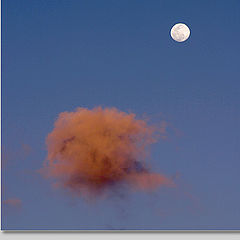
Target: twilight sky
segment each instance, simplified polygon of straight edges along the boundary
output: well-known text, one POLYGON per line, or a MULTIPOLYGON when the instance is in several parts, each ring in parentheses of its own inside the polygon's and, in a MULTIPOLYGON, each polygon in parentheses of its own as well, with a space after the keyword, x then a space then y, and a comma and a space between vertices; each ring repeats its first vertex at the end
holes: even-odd
POLYGON ((35 0, 3 0, 2 7, 2 211, 2 229, 174 229, 240 229, 240 193, 239 189, 240 177, 239 173, 240 165, 240 70, 239 66, 240 38, 240 4, 239 0, 221 1, 154 1, 141 0, 123 1, 35 0), (163 120, 169 124, 169 138, 154 144, 151 150, 151 163, 154 171, 166 174, 176 182, 177 188, 162 188, 151 193, 141 192, 125 192, 118 196, 89 203, 70 194, 65 190, 53 188, 51 180, 43 178, 38 171, 42 167, 47 154, 45 140, 60 112, 72 111, 79 107, 92 108, 99 105, 106 107, 115 107, 123 111, 136 113, 138 117, 147 116, 153 122, 157 123, 163 120), (171 39, 169 33, 172 26, 178 22, 185 22, 191 30, 191 36, 186 42, 178 43, 171 39))

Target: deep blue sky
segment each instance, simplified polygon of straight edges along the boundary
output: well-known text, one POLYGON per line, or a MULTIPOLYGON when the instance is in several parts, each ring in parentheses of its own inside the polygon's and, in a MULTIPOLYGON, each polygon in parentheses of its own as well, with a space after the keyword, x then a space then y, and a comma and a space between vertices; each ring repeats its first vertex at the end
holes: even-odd
POLYGON ((91 1, 69 0, 2 0, 2 137, 3 161, 2 176, 3 200, 18 198, 23 202, 20 210, 13 206, 3 207, 2 229, 210 229, 240 229, 240 174, 240 108, 240 43, 240 1, 178 1, 117 0, 91 1), (126 195, 123 199, 109 199, 89 205, 81 199, 74 199, 63 191, 53 189, 50 182, 35 172, 41 167, 46 156, 45 137, 52 130, 54 121, 60 112, 73 110, 78 106, 90 108, 100 105, 110 107, 116 107, 123 111, 131 111, 140 116, 147 115, 154 121, 167 120, 180 134, 175 135, 173 129, 169 141, 156 143, 152 149, 152 165, 155 171, 163 172, 169 176, 180 175, 176 180, 179 185, 177 189, 168 189, 160 190, 152 194, 140 193, 126 195), (186 42, 178 43, 171 39, 169 33, 172 26, 178 22, 184 22, 191 28, 191 36, 186 42), (25 148, 31 148, 29 153, 25 148))

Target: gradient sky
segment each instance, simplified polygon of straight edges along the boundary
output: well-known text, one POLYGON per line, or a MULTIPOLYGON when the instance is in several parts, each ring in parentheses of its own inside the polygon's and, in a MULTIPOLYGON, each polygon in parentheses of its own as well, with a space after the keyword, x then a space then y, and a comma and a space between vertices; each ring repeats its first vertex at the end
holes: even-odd
POLYGON ((8 204, 3 204, 2 229, 240 229, 240 172, 240 67, 239 62, 240 44, 240 0, 222 1, 188 1, 106 0, 102 1, 58 0, 2 0, 2 181, 2 200, 16 199, 8 204), (64 191, 52 188, 51 181, 42 177, 37 171, 42 167, 46 154, 45 138, 52 129, 58 114, 64 111, 72 111, 78 106, 90 108, 100 105, 106 107, 116 107, 122 111, 132 111, 140 117, 146 115, 154 122, 165 120, 171 125, 169 140, 156 143, 152 149, 151 160, 153 168, 156 172, 162 172, 175 179, 178 185, 176 189, 164 189, 151 193, 125 193, 122 198, 116 197, 89 204, 81 199, 75 198, 64 191), (172 26, 178 22, 185 22, 191 30, 191 36, 186 42, 178 43, 171 39, 169 33, 172 26))

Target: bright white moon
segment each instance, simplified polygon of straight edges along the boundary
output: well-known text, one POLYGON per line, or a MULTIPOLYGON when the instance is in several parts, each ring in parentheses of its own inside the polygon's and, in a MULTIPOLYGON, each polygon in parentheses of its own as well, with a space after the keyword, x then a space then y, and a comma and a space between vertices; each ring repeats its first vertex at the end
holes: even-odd
POLYGON ((187 40, 189 38, 190 34, 190 30, 187 25, 186 25, 182 23, 178 23, 176 24, 175 24, 172 28, 170 33, 172 38, 176 41, 178 42, 182 42, 187 40))

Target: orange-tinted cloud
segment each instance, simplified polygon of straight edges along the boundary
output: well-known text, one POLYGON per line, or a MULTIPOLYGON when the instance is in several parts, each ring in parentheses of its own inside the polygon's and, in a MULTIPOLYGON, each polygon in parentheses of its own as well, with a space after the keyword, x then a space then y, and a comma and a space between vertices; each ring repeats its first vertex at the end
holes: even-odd
POLYGON ((24 154, 24 156, 28 156, 31 152, 32 150, 30 146, 31 145, 25 144, 23 142, 22 146, 22 150, 24 154))
POLYGON ((150 166, 146 163, 147 149, 152 143, 156 142, 158 138, 165 135, 165 124, 161 125, 160 128, 149 126, 145 120, 137 120, 135 114, 122 112, 114 108, 104 108, 98 107, 91 110, 84 108, 79 108, 74 112, 64 112, 59 115, 52 132, 48 135, 46 140, 48 153, 47 160, 45 163, 44 169, 48 176, 53 177, 57 180, 57 184, 74 191, 85 197, 94 196, 102 196, 112 189, 116 189, 120 186, 126 186, 133 190, 153 190, 162 185, 171 185, 173 181, 160 174, 151 172, 150 166))
POLYGON ((7 206, 16 207, 18 208, 22 206, 21 205, 22 203, 20 199, 16 198, 9 198, 11 199, 7 199, 3 201, 3 204, 7 206))

